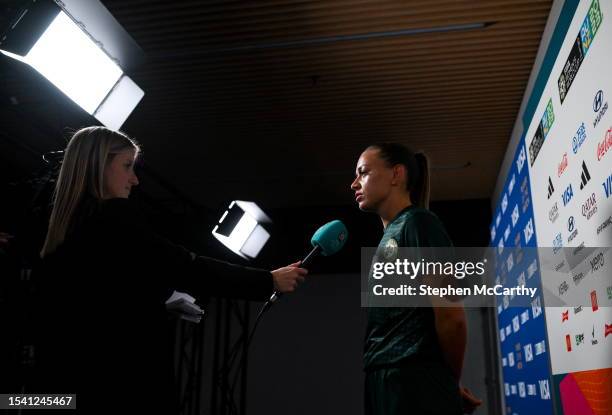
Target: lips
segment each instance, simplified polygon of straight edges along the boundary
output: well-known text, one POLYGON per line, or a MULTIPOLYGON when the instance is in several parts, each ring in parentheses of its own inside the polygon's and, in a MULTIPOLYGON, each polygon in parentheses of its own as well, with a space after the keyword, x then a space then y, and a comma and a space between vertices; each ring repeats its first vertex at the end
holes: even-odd
POLYGON ((360 202, 363 198, 364 197, 363 194, 359 193, 356 193, 355 196, 355 200, 358 202, 360 202))

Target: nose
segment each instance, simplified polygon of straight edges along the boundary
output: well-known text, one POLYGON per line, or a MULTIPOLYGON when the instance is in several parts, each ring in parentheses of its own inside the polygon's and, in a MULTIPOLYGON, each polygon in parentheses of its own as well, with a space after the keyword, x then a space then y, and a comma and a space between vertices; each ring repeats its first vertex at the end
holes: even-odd
POLYGON ((133 172, 130 178, 130 181, 129 181, 132 186, 136 186, 140 183, 139 182, 137 175, 134 173, 133 172))
POLYGON ((358 177, 352 182, 351 187, 352 190, 357 190, 361 187, 359 181, 359 177, 358 177))

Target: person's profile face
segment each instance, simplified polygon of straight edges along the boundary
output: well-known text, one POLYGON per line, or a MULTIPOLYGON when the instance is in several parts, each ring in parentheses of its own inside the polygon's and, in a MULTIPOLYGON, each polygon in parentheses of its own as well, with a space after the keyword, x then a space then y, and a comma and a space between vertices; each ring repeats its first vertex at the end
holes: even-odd
POLYGON ((106 165, 104 172, 104 199, 117 198, 128 198, 132 187, 138 185, 139 181, 134 171, 134 167, 136 156, 135 150, 127 150, 117 154, 106 165))
POLYGON ((366 211, 376 211, 382 202, 389 196, 392 186, 393 170, 387 166, 384 160, 379 157, 379 150, 375 149, 368 149, 362 153, 357 163, 355 174, 355 179, 351 185, 351 189, 355 191, 355 199, 360 209, 366 211))

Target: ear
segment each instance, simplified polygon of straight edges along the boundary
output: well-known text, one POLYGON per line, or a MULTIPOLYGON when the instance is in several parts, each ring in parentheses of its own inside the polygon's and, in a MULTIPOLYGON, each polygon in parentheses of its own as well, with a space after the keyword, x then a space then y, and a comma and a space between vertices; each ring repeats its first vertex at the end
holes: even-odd
POLYGON ((407 174, 406 167, 402 164, 397 164, 392 168, 393 174, 392 181, 392 185, 396 185, 405 184, 405 183, 407 179, 406 172, 407 174))

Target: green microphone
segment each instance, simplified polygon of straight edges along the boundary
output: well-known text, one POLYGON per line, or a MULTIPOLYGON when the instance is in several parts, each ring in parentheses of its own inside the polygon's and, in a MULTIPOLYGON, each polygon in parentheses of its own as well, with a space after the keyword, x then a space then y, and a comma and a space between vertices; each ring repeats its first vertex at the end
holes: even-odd
MULTIPOLYGON (((300 263, 300 267, 305 267, 316 255, 320 253, 325 256, 329 256, 338 252, 345 244, 348 236, 348 232, 346 227, 341 220, 333 220, 320 227, 313 235, 311 239, 311 244, 313 248, 308 254, 300 263)), ((280 297, 281 293, 274 292, 268 301, 271 303, 275 302, 280 297)))

